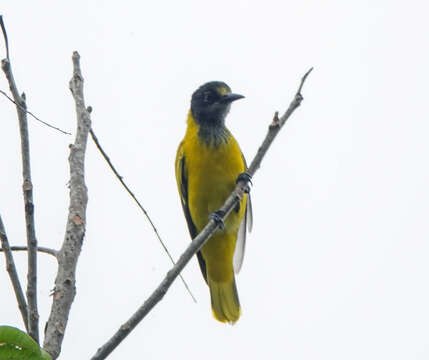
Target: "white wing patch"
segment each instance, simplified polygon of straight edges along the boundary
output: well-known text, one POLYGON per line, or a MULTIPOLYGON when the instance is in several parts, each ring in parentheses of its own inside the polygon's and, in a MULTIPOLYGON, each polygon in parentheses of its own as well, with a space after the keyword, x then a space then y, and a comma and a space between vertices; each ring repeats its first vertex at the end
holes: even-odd
POLYGON ((247 224, 247 231, 250 233, 252 231, 253 225, 253 215, 252 204, 250 194, 248 194, 247 197, 247 203, 246 214, 247 220, 246 218, 247 224))
POLYGON ((248 194, 247 197, 246 211, 238 231, 236 245, 233 257, 233 262, 234 272, 237 273, 240 271, 243 263, 246 241, 246 230, 251 231, 253 224, 253 216, 251 202, 250 198, 250 194, 248 194))

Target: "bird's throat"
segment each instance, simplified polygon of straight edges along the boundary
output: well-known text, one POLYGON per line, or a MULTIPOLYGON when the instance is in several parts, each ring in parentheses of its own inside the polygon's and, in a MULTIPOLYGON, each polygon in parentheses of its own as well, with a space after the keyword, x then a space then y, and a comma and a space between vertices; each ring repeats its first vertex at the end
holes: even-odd
POLYGON ((228 130, 225 126, 222 120, 222 123, 200 123, 199 126, 198 135, 205 144, 209 146, 213 146, 217 147, 227 143, 229 138, 230 134, 228 130))

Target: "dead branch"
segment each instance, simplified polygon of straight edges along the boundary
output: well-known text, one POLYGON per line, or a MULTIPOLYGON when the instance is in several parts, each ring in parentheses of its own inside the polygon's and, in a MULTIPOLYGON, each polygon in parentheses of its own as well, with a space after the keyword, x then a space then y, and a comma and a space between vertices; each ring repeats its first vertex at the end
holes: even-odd
POLYGON ((70 197, 69 210, 64 241, 58 253, 58 268, 53 295, 53 302, 50 315, 47 323, 43 348, 55 359, 59 356, 71 306, 76 293, 75 282, 75 275, 78 258, 80 254, 86 227, 87 188, 85 184, 84 173, 85 156, 88 136, 91 125, 90 114, 85 106, 83 90, 83 79, 80 67, 80 55, 75 51, 72 56, 73 64, 73 76, 69 84, 75 103, 77 118, 77 129, 75 141, 70 147, 69 163, 70 167, 70 197))
POLYGON ((2 60, 2 69, 6 76, 16 107, 19 123, 21 142, 21 149, 23 176, 23 191, 28 252, 27 292, 28 312, 28 334, 39 344, 39 332, 38 328, 39 320, 39 316, 37 306, 37 241, 35 229, 34 218, 33 187, 31 179, 30 153, 28 127, 26 107, 26 100, 24 92, 20 95, 14 79, 10 62, 7 35, 2 17, 0 17, 1 27, 5 41, 7 50, 7 58, 2 60))

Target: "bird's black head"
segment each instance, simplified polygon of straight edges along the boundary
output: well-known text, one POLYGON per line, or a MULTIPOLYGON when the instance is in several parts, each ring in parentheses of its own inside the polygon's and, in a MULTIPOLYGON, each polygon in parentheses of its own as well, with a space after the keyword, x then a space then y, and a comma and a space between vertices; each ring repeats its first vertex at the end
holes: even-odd
POLYGON ((216 127, 224 125, 224 120, 229 111, 231 102, 245 97, 241 95, 232 93, 230 87, 225 83, 217 81, 213 81, 205 84, 200 87, 193 93, 191 103, 191 111, 194 118, 200 126, 212 126, 216 127))

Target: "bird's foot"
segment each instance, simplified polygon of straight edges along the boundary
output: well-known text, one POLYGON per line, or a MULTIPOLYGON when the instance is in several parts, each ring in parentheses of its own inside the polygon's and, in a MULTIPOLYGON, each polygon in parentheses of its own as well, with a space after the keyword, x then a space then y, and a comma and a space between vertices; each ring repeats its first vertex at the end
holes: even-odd
MULTIPOLYGON (((251 180, 252 178, 252 177, 248 172, 244 172, 239 174, 236 180, 236 184, 237 183, 240 181, 247 181, 252 185, 253 185, 251 180)), ((244 190, 245 193, 248 194, 250 193, 250 186, 248 185, 246 185, 246 187, 244 190)))
POLYGON ((218 211, 215 211, 209 215, 209 219, 213 220, 219 227, 219 228, 223 230, 225 227, 225 226, 223 219, 224 215, 225 217, 225 212, 221 210, 216 210, 218 211))

